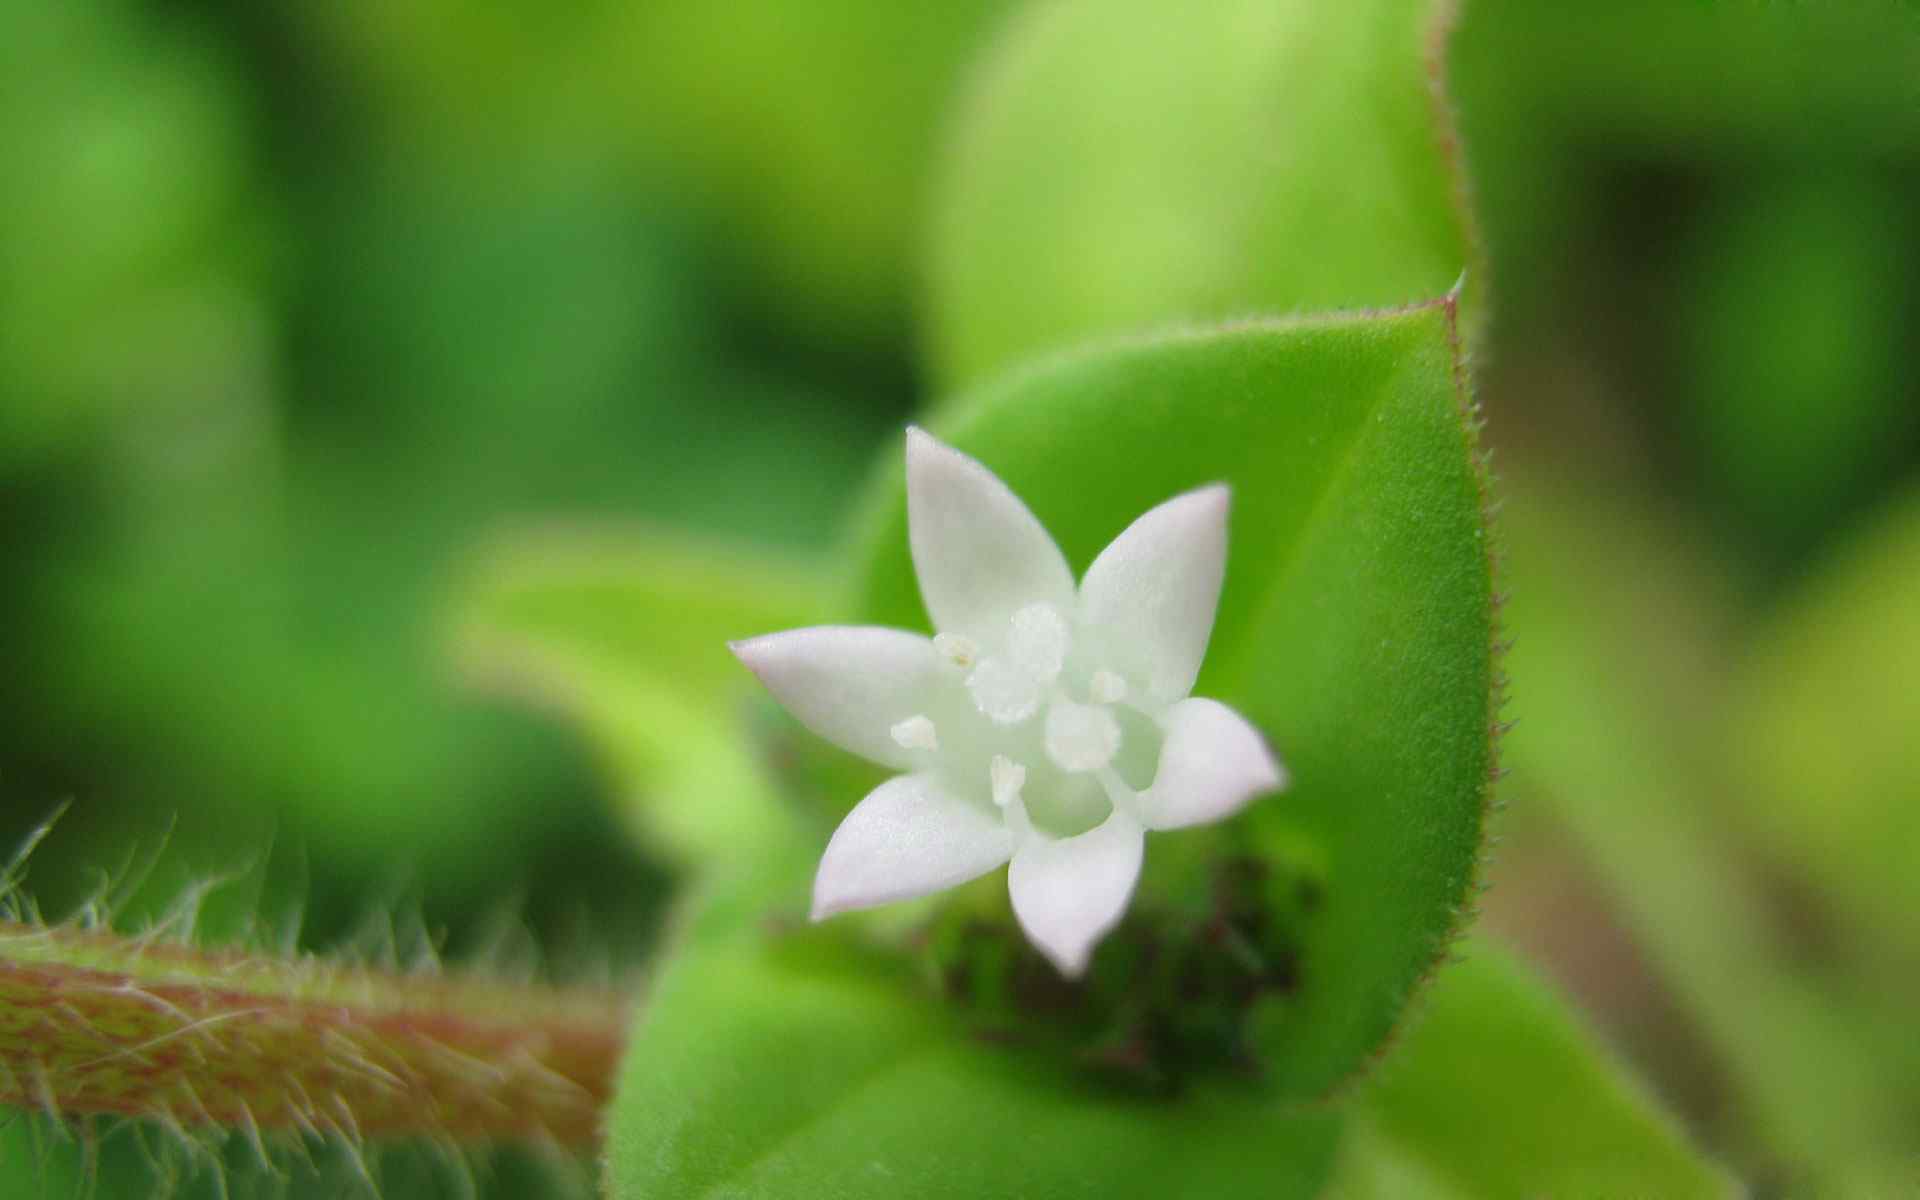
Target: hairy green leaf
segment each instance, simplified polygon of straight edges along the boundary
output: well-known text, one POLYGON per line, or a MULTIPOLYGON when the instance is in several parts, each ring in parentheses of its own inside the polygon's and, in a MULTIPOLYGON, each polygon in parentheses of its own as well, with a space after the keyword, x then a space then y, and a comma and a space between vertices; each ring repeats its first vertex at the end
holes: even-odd
MULTIPOLYGON (((1456 925, 1475 872, 1491 758, 1492 610, 1480 477, 1457 369, 1450 304, 1387 313, 1240 325, 1087 349, 963 398, 937 432, 986 463, 1031 505, 1078 571, 1134 517, 1178 492, 1219 479, 1232 485, 1233 504, 1226 584, 1198 693, 1232 703, 1264 729, 1294 775, 1292 790, 1254 805, 1244 820, 1255 837, 1306 851, 1325 871, 1324 895, 1303 929, 1299 988, 1265 1029, 1268 1070, 1284 1094, 1320 1095, 1351 1074, 1381 1045, 1456 925)), ((868 538, 859 618, 926 629, 907 548, 903 494, 897 468, 883 480, 868 538)))
POLYGON ((1441 30, 1431 0, 1354 0, 1340 4, 1239 0, 1193 5, 1157 0, 1036 5, 1011 27, 967 99, 936 200, 931 267, 932 348, 940 375, 947 383, 969 383, 1029 354, 1098 334, 1129 331, 1166 321, 1402 304, 1444 293, 1470 264, 1469 240, 1435 83, 1441 30))
POLYGON ((893 960, 861 959, 838 944, 797 933, 764 937, 699 936, 698 931, 659 979, 635 1029, 609 1122, 607 1184, 616 1200, 718 1198, 859 1198, 1023 1196, 1101 1200, 1123 1195, 1217 1196, 1255 1188, 1266 1198, 1315 1196, 1332 1157, 1339 1122, 1332 1113, 1284 1113, 1270 1101, 1239 1091, 1193 1092, 1172 1100, 1108 1092, 1061 1074, 1019 1046, 971 1036, 893 960))

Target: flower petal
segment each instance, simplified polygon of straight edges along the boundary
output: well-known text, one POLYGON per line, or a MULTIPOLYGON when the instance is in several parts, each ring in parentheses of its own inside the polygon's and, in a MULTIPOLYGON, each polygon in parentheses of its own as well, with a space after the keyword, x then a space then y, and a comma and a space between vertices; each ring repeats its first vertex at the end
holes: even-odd
POLYGON ((927 636, 872 626, 819 626, 771 634, 730 644, 734 653, 801 723, 818 735, 868 760, 903 770, 925 765, 928 753, 900 745, 891 732, 895 725, 924 713, 944 663, 927 636))
POLYGON ((1286 774, 1258 730, 1233 709, 1209 698, 1189 698, 1170 707, 1163 721, 1165 735, 1154 782, 1140 797, 1141 818, 1149 829, 1165 830, 1222 820, 1234 814, 1256 796, 1285 787, 1286 774))
POLYGON ((836 914, 929 894, 966 882, 1008 861, 1014 838, 1000 815, 948 792, 928 775, 916 774, 891 778, 866 796, 845 818, 832 836, 816 874, 811 918, 817 921, 836 914))
POLYGON ((1229 496, 1226 485, 1216 484, 1174 497, 1141 516, 1108 545, 1091 565, 1081 585, 1082 614, 1089 627, 1101 632, 1107 664, 1145 687, 1148 699, 1168 703, 1190 694, 1207 647, 1224 577, 1229 496))
POLYGON ((1133 817, 1116 810, 1104 823, 1081 835, 1056 841, 1034 833, 1023 840, 1014 855, 1008 877, 1013 908, 1029 939, 1068 977, 1078 977, 1087 967, 1094 945, 1121 919, 1140 873, 1145 833, 1133 817))
POLYGON ((1007 640, 1012 613, 1031 604, 1047 604, 1068 612, 1075 594, 1072 573, 1053 539, 1020 499, 986 467, 917 428, 908 429, 906 454, 910 544, 921 595, 936 630, 968 637, 983 647, 997 647, 1007 640))

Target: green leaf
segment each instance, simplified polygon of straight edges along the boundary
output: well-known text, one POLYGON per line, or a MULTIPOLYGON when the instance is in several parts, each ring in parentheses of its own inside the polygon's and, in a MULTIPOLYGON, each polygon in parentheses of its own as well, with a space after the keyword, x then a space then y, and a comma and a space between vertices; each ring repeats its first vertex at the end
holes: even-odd
POLYGON ((989 60, 965 106, 936 199, 931 260, 932 347, 940 378, 952 385, 973 382, 1029 354, 1100 334, 1131 331, 1174 320, 1214 320, 1255 312, 1313 311, 1400 304, 1443 294, 1470 264, 1469 239, 1430 60, 1442 36, 1429 0, 1353 0, 1340 4, 1261 0, 1182 5, 1159 0, 1089 1, 1029 7, 989 60))
MULTIPOLYGON (((1265 731, 1293 773, 1293 788, 1250 809, 1247 828, 1273 846, 1309 845, 1326 872, 1324 901, 1306 922, 1299 988, 1269 1028, 1269 1072, 1286 1095, 1320 1095, 1355 1071, 1380 1046, 1455 927, 1476 868, 1491 758, 1491 595, 1480 476, 1457 369, 1449 304, 1388 313, 1240 325, 1087 349, 962 399, 938 432, 1000 474, 1055 536, 1077 571, 1136 516, 1180 491, 1221 479, 1234 490, 1227 577, 1209 655, 1196 692, 1232 703, 1265 731)), ((899 469, 884 479, 869 534, 860 619, 926 629, 908 553, 899 469)))
POLYGON ((547 703, 578 721, 598 749, 640 834, 686 860, 704 863, 731 856, 784 828, 770 799, 771 783, 740 737, 739 714, 754 685, 726 648, 730 640, 811 622, 819 612, 824 588, 812 567, 774 555, 656 532, 549 531, 521 535, 496 548, 470 582, 456 619, 455 653, 477 683, 547 703))
POLYGON ((607 1187, 615 1200, 776 1197, 872 1198, 1022 1196, 1100 1200, 1129 1195, 1218 1196, 1256 1187, 1261 1197, 1313 1197, 1318 1191, 1333 1154, 1338 1118, 1327 1112, 1287 1113, 1244 1091, 1194 1091, 1174 1100, 1109 1093, 1061 1073, 1018 1046, 971 1036, 892 959, 859 959, 835 943, 797 933, 742 937, 721 935, 691 940, 660 977, 637 1023, 609 1121, 607 1187))
POLYGON ((1594 1196, 1718 1197, 1733 1194, 1732 1181, 1694 1151, 1674 1125, 1545 988, 1490 943, 1473 942, 1460 963, 1443 970, 1423 1004, 1423 1014, 1404 1044, 1353 1102, 1331 1200, 1428 1197, 1434 1200, 1594 1196))

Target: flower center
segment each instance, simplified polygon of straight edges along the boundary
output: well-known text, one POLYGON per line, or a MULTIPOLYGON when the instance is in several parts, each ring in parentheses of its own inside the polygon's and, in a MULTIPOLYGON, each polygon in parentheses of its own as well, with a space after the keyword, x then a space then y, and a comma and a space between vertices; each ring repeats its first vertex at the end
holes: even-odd
POLYGON ((1060 697, 1049 706, 1045 727, 1045 749, 1050 759, 1063 770, 1070 772, 1094 771, 1109 765, 1121 745, 1121 729, 1111 711, 1106 706, 1080 704, 1060 697))
POLYGON ((892 728, 893 740, 904 748, 938 754, 946 769, 962 779, 980 779, 995 805, 1012 820, 1024 821, 1028 805, 1045 826, 1078 827, 1103 788, 1067 782, 1070 775, 1085 781, 1115 766, 1124 740, 1120 716, 1113 707, 1126 701, 1130 687, 1120 675, 1089 660, 1092 646, 1077 640, 1066 616, 1056 607, 1038 602, 1012 612, 1003 638, 978 642, 945 632, 933 639, 937 652, 961 671, 970 706, 985 722, 966 733, 966 722, 950 730, 945 716, 937 733, 928 717, 917 715, 892 728), (1025 794, 1031 781, 1035 794, 1025 794))
POLYGON ((998 657, 980 659, 965 681, 977 710, 997 725, 1008 726, 1024 722, 1038 710, 1041 698, 1040 684, 1028 673, 1012 662, 998 657))

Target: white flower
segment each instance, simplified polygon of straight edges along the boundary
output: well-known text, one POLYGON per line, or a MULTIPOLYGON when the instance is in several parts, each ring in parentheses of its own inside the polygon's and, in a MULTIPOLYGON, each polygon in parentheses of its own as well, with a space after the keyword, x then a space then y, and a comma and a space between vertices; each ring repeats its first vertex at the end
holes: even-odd
POLYGON ((1284 787, 1284 772, 1257 730, 1223 703, 1189 696, 1204 655, 1224 577, 1228 490, 1219 484, 1176 496, 1141 516, 1098 556, 1077 588, 1059 547, 1023 503, 987 468, 916 428, 906 440, 911 554, 936 637, 878 627, 815 627, 762 636, 732 646, 743 663, 813 732, 863 757, 902 772, 867 795, 840 824, 825 852, 814 884, 813 919, 932 893, 967 881, 1008 862, 1012 906, 1029 939, 1068 977, 1084 971, 1095 943, 1121 918, 1141 870, 1145 833, 1225 819, 1262 793, 1284 787))

